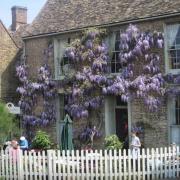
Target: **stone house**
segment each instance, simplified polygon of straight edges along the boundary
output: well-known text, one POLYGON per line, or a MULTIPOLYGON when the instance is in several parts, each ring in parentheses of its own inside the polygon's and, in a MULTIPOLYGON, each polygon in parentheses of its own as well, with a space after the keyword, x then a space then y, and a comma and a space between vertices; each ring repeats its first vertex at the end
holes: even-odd
POLYGON ((0 65, 1 63, 0 72, 0 98, 3 102, 8 103, 6 102, 11 102, 17 105, 19 97, 18 96, 16 92, 16 89, 18 85, 18 80, 16 76, 16 72, 15 68, 22 52, 22 42, 21 35, 22 29, 24 29, 27 23, 27 8, 14 6, 13 8, 12 6, 12 24, 10 28, 11 29, 8 29, 4 26, 2 21, 0 21, 0 65))
MULTIPOLYGON (((65 48, 65 44, 70 42, 76 35, 84 29, 90 27, 102 27, 108 29, 110 38, 109 43, 111 46, 111 52, 117 55, 118 51, 115 45, 118 40, 119 33, 130 23, 137 24, 140 29, 144 31, 148 30, 153 31, 157 30, 163 32, 165 36, 165 45, 164 50, 160 51, 161 57, 161 70, 164 74, 171 73, 180 73, 180 52, 179 48, 180 40, 180 1, 160 0, 153 1, 141 0, 134 0, 133 2, 129 0, 92 0, 94 1, 86 0, 48 0, 40 12, 31 25, 27 28, 23 38, 24 44, 24 51, 27 58, 26 61, 29 67, 29 74, 31 78, 36 76, 37 69, 43 62, 42 50, 46 48, 51 41, 54 45, 54 51, 52 59, 49 61, 52 68, 54 79, 57 81, 65 77, 61 69, 63 56, 65 48), (175 53, 169 53, 173 51, 175 53)), ((173 142, 180 144, 180 97, 172 98, 167 98, 157 114, 147 113, 142 105, 138 100, 131 103, 122 103, 117 96, 107 96, 103 107, 101 119, 101 130, 104 136, 96 142, 96 147, 102 147, 103 137, 112 134, 122 135, 120 132, 124 129, 122 116, 128 125, 126 132, 130 138, 131 127, 134 123, 143 122, 148 125, 144 127, 144 131, 143 142, 145 147, 155 147, 166 146, 173 142)), ((57 121, 55 126, 50 131, 54 133, 58 143, 60 138, 61 121, 64 116, 63 92, 59 91, 59 98, 56 103, 57 115, 57 121)), ((119 73, 117 56, 113 56, 112 60, 110 64, 111 68, 111 73, 119 73)), ((87 122, 78 121, 73 123, 74 128, 78 127, 83 128, 87 122)), ((95 118, 94 118, 94 123, 100 122, 95 118)))

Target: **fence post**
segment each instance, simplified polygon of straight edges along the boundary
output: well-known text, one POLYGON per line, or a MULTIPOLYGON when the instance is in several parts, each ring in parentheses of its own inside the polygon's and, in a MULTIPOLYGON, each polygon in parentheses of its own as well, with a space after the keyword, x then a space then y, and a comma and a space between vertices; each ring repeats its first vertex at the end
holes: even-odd
POLYGON ((23 171, 24 173, 23 166, 23 155, 22 150, 19 149, 18 152, 17 157, 18 155, 17 159, 17 163, 18 173, 18 179, 24 179, 23 176, 23 171))
POLYGON ((52 176, 53 176, 52 171, 53 173, 52 168, 52 150, 47 150, 47 160, 48 174, 48 180, 52 180, 53 179, 52 176))

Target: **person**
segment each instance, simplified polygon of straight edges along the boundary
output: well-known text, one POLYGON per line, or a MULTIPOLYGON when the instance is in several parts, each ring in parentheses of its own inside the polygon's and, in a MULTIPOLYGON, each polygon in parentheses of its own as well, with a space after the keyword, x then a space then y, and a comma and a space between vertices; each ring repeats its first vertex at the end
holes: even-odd
POLYGON ((9 155, 11 156, 13 163, 16 163, 18 159, 19 150, 20 150, 18 143, 16 140, 12 140, 11 143, 11 147, 9 149, 9 155))
POLYGON ((136 132, 132 132, 131 136, 132 134, 132 138, 131 142, 130 147, 132 151, 132 154, 133 158, 137 159, 138 157, 138 151, 140 150, 141 144, 139 137, 138 137, 136 132))
POLYGON ((28 148, 28 143, 27 139, 23 136, 21 136, 20 139, 19 143, 20 147, 20 149, 25 150, 29 149, 28 148))
POLYGON ((177 161, 178 160, 179 162, 180 158, 177 152, 177 146, 175 142, 174 142, 169 146, 171 147, 172 159, 173 161, 177 161))

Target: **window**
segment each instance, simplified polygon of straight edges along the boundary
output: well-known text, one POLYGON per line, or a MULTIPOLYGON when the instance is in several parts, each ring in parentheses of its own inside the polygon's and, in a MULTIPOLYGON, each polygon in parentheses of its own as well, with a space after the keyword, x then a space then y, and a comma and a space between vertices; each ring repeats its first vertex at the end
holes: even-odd
POLYGON ((119 55, 120 51, 119 46, 120 42, 120 38, 121 30, 117 31, 116 31, 112 33, 110 38, 111 40, 109 47, 110 46, 111 46, 110 53, 111 58, 109 64, 109 72, 112 73, 120 73, 122 68, 121 64, 119 60, 119 55))
POLYGON ((174 125, 180 125, 180 97, 179 95, 176 99, 175 104, 175 112, 176 114, 175 118, 174 125))
POLYGON ((176 142, 175 143, 178 145, 180 145, 180 96, 178 96, 174 98, 169 98, 168 103, 168 113, 169 129, 169 139, 170 143, 176 142))
POLYGON ((54 55, 55 59, 54 58, 55 65, 55 79, 59 79, 61 75, 62 76, 66 74, 67 72, 68 74, 69 68, 69 60, 67 56, 65 54, 65 50, 70 43, 71 43, 71 39, 69 38, 58 38, 60 39, 55 39, 54 43, 55 45, 55 54, 54 52, 55 56, 54 55))
POLYGON ((176 24, 172 25, 167 25, 166 32, 167 47, 168 65, 168 69, 180 69, 180 24, 176 24))

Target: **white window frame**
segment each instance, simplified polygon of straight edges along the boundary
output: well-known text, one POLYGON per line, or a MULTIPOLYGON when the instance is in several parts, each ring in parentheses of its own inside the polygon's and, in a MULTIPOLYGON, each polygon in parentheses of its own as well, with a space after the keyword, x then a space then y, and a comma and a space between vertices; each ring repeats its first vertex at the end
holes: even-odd
MULTIPOLYGON (((106 96, 105 101, 104 111, 105 113, 105 136, 110 136, 108 135, 116 134, 116 128, 115 111, 116 107, 124 107, 122 106, 116 106, 116 96, 106 96)), ((128 102, 126 107, 128 112, 128 134, 130 140, 131 138, 131 123, 132 125, 131 121, 132 119, 131 102, 128 102)))
POLYGON ((171 69, 170 66, 170 61, 169 63, 170 60, 168 56, 168 44, 167 31, 167 27, 172 25, 179 24, 180 24, 180 23, 176 23, 172 24, 164 24, 164 48, 165 62, 165 70, 166 74, 169 73, 176 74, 180 73, 180 68, 178 69, 171 69))
POLYGON ((109 33, 107 39, 106 37, 105 41, 107 44, 109 48, 110 60, 110 62, 108 62, 108 73, 107 71, 108 77, 109 77, 117 75, 121 73, 123 71, 115 72, 117 71, 113 72, 112 72, 111 68, 113 67, 111 67, 112 61, 112 57, 113 53, 117 52, 119 51, 115 51, 116 36, 116 32, 122 33, 125 29, 126 28, 122 27, 124 28, 118 27, 111 29, 109 33))
POLYGON ((174 139, 173 141, 172 133, 173 129, 175 129, 179 128, 179 132, 180 130, 180 125, 177 125, 173 123, 176 121, 176 103, 175 105, 176 101, 176 97, 168 97, 168 101, 167 106, 168 106, 168 110, 167 113, 168 111, 167 117, 168 115, 168 138, 169 144, 173 143, 174 139))
MULTIPOLYGON (((62 58, 65 52, 66 47, 68 44, 68 39, 70 39, 72 41, 74 39, 74 35, 64 35, 54 38, 54 66, 55 74, 54 72, 55 76, 55 80, 59 80, 64 79, 65 75, 65 74, 62 70, 61 68, 62 68, 60 63, 61 63, 62 58)), ((70 70, 69 65, 69 64, 66 65, 62 67, 66 68, 66 74, 69 70, 70 70)))

